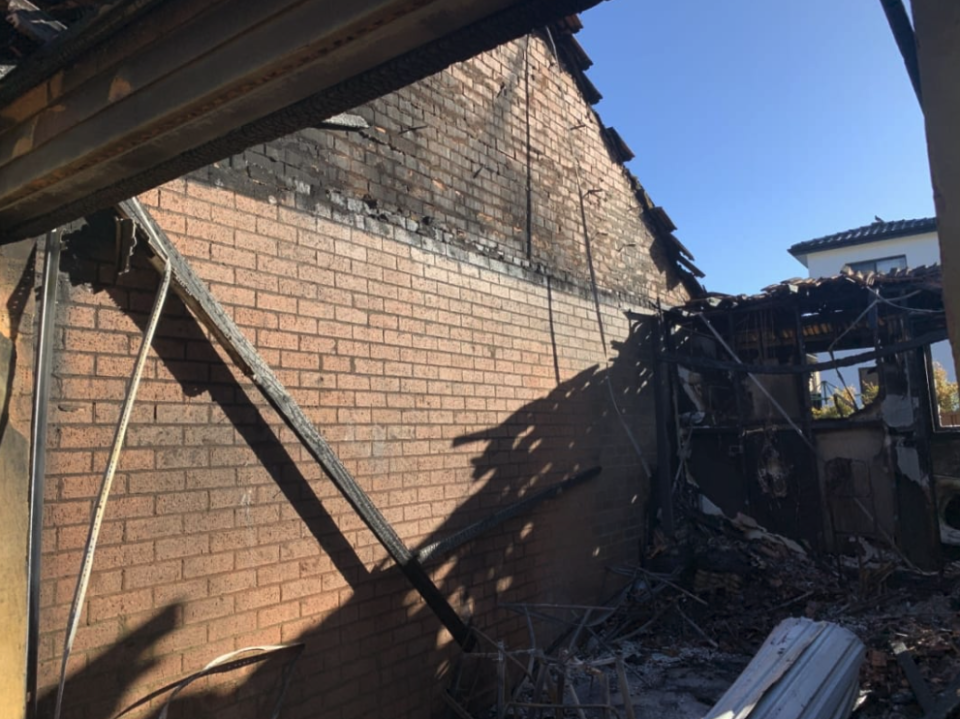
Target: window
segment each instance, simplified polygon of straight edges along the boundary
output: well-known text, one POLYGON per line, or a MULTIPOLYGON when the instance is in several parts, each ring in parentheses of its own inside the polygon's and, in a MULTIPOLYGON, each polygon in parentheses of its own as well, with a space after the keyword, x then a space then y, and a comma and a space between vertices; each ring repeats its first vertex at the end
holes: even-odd
POLYGON ((956 380, 952 351, 948 339, 929 346, 930 373, 933 384, 933 399, 935 404, 937 425, 941 428, 948 428, 955 429, 960 428, 960 394, 956 380))
POLYGON ((907 267, 905 254, 872 260, 848 263, 848 265, 852 271, 865 274, 872 272, 875 273, 886 273, 896 269, 904 269, 907 267))

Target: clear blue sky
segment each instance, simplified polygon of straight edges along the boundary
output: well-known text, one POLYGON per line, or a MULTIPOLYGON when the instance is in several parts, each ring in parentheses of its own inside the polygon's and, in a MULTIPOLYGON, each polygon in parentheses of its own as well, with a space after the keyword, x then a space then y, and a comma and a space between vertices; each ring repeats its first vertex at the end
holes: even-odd
POLYGON ((663 205, 678 227, 677 235, 691 250, 706 276, 707 289, 730 293, 751 292, 779 280, 805 275, 805 268, 785 251, 790 244, 870 223, 876 214, 886 221, 934 215, 922 117, 893 37, 878 0, 609 0, 582 15, 585 28, 577 37, 596 64, 587 73, 605 97, 596 107, 605 123, 616 127, 636 155, 630 166, 657 204, 663 205))

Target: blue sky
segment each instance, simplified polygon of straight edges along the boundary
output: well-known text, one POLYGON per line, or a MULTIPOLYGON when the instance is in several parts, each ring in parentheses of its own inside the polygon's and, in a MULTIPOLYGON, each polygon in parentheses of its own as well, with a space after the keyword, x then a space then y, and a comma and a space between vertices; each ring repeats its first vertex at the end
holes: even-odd
POLYGON ((578 39, 595 62, 588 75, 605 97, 596 107, 605 123, 616 127, 637 156, 630 165, 655 202, 663 206, 678 227, 677 235, 695 255, 709 290, 734 293, 751 292, 776 281, 805 274, 805 269, 785 251, 792 243, 871 223, 875 215, 890 220, 934 215, 922 116, 879 2, 871 0, 610 0, 581 15, 585 26, 578 39))

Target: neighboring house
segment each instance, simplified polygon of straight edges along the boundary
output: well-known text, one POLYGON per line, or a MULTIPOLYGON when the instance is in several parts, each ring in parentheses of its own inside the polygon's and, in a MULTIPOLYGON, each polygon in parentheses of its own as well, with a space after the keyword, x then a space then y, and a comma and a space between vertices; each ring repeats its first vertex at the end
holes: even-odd
MULTIPOLYGON (((672 235, 673 225, 625 167, 631 151, 590 107, 600 96, 582 73, 590 62, 572 36, 579 24, 572 18, 546 32, 511 42, 353 110, 363 123, 326 123, 251 149, 143 194, 141 200, 410 549, 421 548, 572 474, 602 465, 600 477, 483 536, 427 569, 458 615, 512 647, 526 641, 526 623, 500 606, 506 602, 594 602, 607 565, 636 561, 646 534, 649 470, 657 446, 649 333, 656 303, 681 304, 699 289, 689 255, 672 235)), ((302 640, 307 645, 286 700, 284 717, 428 716, 457 656, 447 632, 291 432, 176 297, 166 304, 139 393, 107 513, 66 685, 70 717, 106 717, 158 686, 240 647, 302 640)), ((114 214, 104 211, 65 229, 47 470, 41 594, 39 681, 44 708, 57 681, 66 620, 96 493, 157 282, 141 241, 128 274, 118 270, 114 214)), ((0 323, 9 359, 5 419, 18 462, 30 428, 35 245, 26 241, 0 248, 0 323)), ((273 695, 276 667, 206 684, 186 713, 260 716, 273 695), (241 693, 229 685, 249 679, 241 693)))
POLYGON ((869 225, 798 243, 787 250, 808 269, 810 277, 828 277, 838 274, 845 266, 856 272, 888 272, 895 269, 912 268, 939 263, 939 247, 937 233, 936 217, 886 222, 879 220, 869 225))

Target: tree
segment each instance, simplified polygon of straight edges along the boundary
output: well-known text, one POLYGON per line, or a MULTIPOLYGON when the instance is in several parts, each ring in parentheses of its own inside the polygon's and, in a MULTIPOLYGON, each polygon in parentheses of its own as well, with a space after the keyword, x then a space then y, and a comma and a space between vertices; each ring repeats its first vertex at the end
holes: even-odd
POLYGON ((876 400, 879 390, 878 384, 868 383, 863 386, 862 394, 853 387, 835 387, 829 397, 825 398, 821 408, 812 408, 813 419, 836 419, 848 417, 863 407, 869 406, 876 400))
POLYGON ((958 383, 949 381, 947 371, 940 362, 934 361, 933 366, 934 383, 938 409, 941 413, 950 412, 957 412, 960 408, 960 391, 958 391, 958 383))

